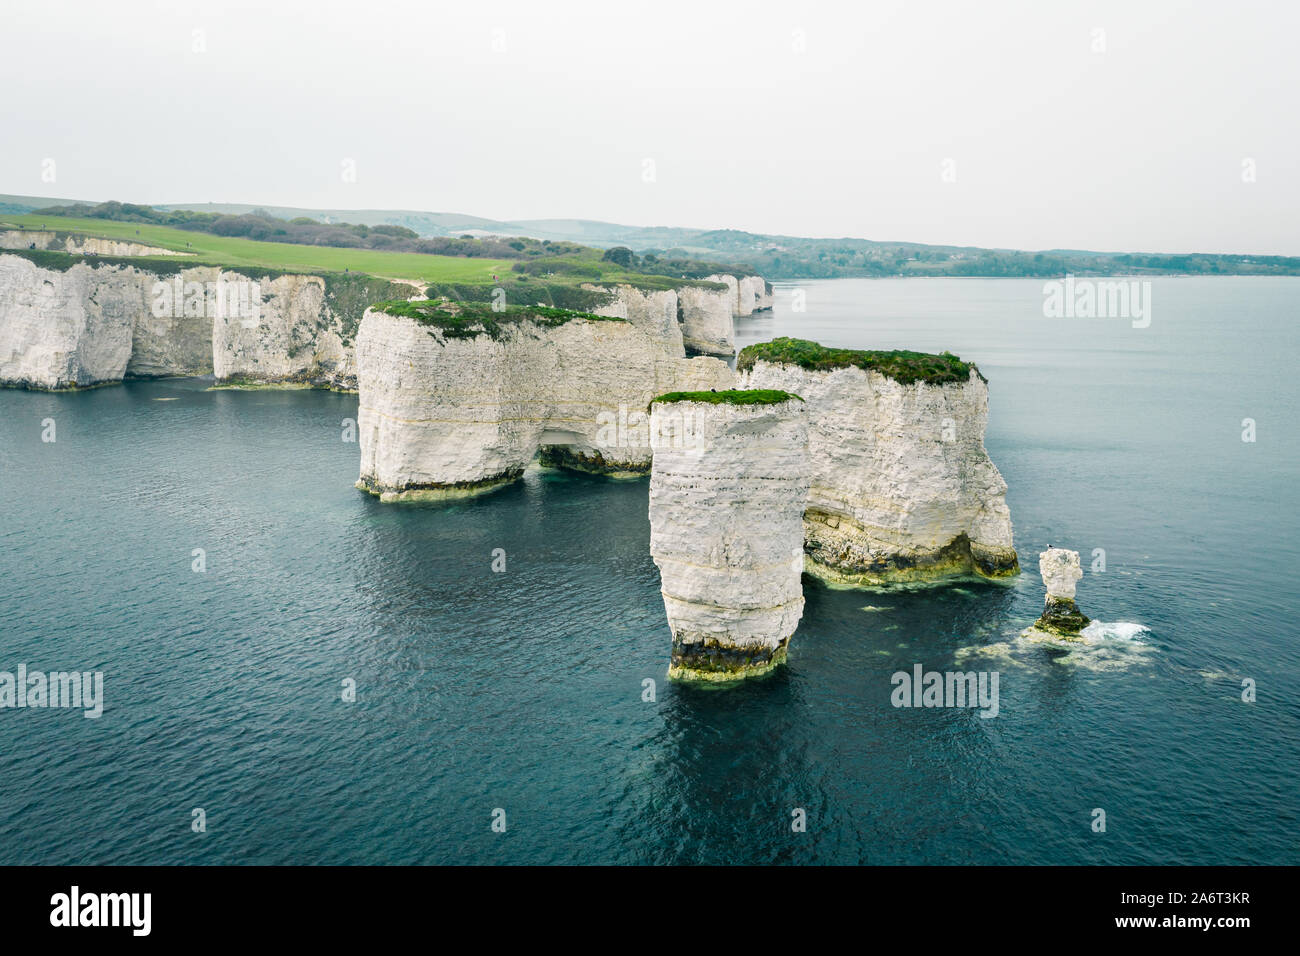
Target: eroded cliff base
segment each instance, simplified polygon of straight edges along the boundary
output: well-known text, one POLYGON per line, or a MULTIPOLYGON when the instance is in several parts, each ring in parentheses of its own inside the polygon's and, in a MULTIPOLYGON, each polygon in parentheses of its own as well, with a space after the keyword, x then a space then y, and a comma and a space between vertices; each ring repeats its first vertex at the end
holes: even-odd
POLYGON ((488 493, 507 486, 520 478, 524 472, 522 468, 507 471, 480 480, 440 484, 414 484, 397 487, 381 486, 366 476, 356 480, 355 487, 377 497, 383 502, 408 502, 439 501, 472 497, 488 493))
POLYGON ((289 375, 280 377, 239 374, 216 379, 211 389, 260 390, 320 389, 345 394, 357 394, 356 375, 341 374, 318 366, 289 375))
POLYGON ((0 381, 0 388, 13 389, 19 389, 36 392, 59 393, 84 391, 92 389, 123 384, 127 379, 123 378, 108 380, 94 381, 83 384, 50 385, 35 379, 18 379, 0 381))
POLYGON ((787 660, 789 635, 774 646, 764 643, 740 644, 712 635, 698 635, 690 637, 675 635, 672 648, 668 675, 670 679, 691 682, 721 683, 760 676, 770 673, 787 660))
POLYGON ((649 459, 643 462, 615 461, 607 460, 601 452, 595 451, 590 454, 575 450, 569 446, 553 445, 540 447, 537 458, 540 466, 620 479, 638 479, 650 475, 651 465, 649 459))
POLYGON ((1023 637, 1032 640, 1080 642, 1087 642, 1082 633, 1092 620, 1082 613, 1073 599, 1048 595, 1043 613, 1033 626, 1022 633, 1023 637))
POLYGON ((982 545, 972 542, 964 532, 937 549, 921 549, 881 543, 873 545, 873 539, 862 526, 843 515, 833 515, 811 509, 805 513, 805 571, 830 585, 837 587, 858 587, 936 581, 952 577, 972 575, 995 580, 1009 578, 1019 573, 1019 562, 1014 549, 982 545))

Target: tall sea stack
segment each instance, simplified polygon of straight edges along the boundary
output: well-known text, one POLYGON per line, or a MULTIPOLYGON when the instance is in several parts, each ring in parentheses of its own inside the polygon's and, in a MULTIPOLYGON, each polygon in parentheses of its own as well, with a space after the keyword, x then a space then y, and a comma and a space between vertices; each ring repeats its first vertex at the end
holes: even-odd
POLYGON ((649 503, 652 555, 660 570, 665 609, 672 634, 670 677, 684 680, 725 681, 766 673, 785 660, 789 641, 802 615, 803 511, 809 488, 807 411, 800 397, 778 390, 672 392, 653 401, 651 419, 652 464, 649 503))
POLYGON ((1078 608, 1075 601, 1076 583, 1083 577, 1078 552, 1059 548, 1050 548, 1040 554, 1040 571, 1047 592, 1044 611, 1032 627, 1026 630, 1023 636, 1038 639, 1076 641, 1082 640, 1081 632, 1091 622, 1078 608))

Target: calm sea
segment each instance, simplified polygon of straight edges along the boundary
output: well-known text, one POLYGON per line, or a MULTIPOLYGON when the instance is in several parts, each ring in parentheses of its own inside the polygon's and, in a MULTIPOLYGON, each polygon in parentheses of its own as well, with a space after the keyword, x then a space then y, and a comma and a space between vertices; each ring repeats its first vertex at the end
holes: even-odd
POLYGON ((481 499, 448 505, 384 506, 356 489, 358 446, 342 440, 356 397, 304 391, 208 391, 206 380, 174 380, 56 395, 0 390, 0 669, 103 671, 105 703, 99 720, 71 710, 0 709, 0 863, 1296 863, 1300 753, 1300 636, 1297 632, 1300 439, 1300 279, 1155 279, 1148 328, 1123 319, 1045 319, 1039 280, 835 280, 780 287, 775 313, 738 322, 742 344, 786 333, 841 346, 949 350, 979 363, 992 388, 987 448, 1004 475, 1025 573, 1010 586, 966 582, 930 589, 836 592, 806 579, 807 608, 785 669, 725 692, 667 683, 669 635, 648 546, 647 485, 531 470, 520 484, 481 499), (1049 543, 1082 553, 1081 609, 1116 628, 1102 644, 1064 656, 1015 641, 1042 609, 1036 554, 1049 543), (1000 699, 994 720, 971 709, 891 707, 892 673, 924 669, 997 671, 1000 699))

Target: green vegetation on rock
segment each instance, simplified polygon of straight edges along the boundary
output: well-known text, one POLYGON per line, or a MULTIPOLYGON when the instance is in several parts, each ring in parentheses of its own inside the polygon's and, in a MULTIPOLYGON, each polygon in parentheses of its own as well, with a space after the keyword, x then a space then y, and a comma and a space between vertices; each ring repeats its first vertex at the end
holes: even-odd
POLYGON ((778 404, 793 399, 803 401, 800 396, 780 390, 765 389, 736 390, 685 391, 668 392, 652 399, 651 403, 698 402, 713 404, 750 405, 767 405, 778 404))
POLYGON ((1079 640, 1081 632, 1092 620, 1082 613, 1073 599, 1050 596, 1046 600, 1044 612, 1033 626, 1034 630, 1066 640, 1079 640))
POLYGON ((708 683, 713 684, 764 676, 786 662, 788 655, 788 637, 776 649, 763 646, 739 647, 707 638, 703 641, 687 645, 675 645, 670 659, 669 678, 677 681, 708 683))
POLYGON ((444 338, 474 338, 484 334, 499 340, 508 328, 526 321, 546 327, 558 327, 576 319, 605 322, 627 322, 622 318, 597 315, 585 312, 540 306, 505 306, 498 310, 488 303, 433 300, 413 301, 396 300, 373 304, 371 308, 389 315, 410 318, 431 329, 441 332, 444 338))
POLYGON ((340 321, 340 336, 344 345, 351 345, 365 311, 376 303, 390 301, 414 292, 408 284, 377 278, 361 273, 324 273, 326 303, 331 311, 340 321))
POLYGON ((974 363, 965 362, 949 352, 935 354, 901 350, 880 351, 830 348, 808 340, 780 336, 769 342, 746 346, 739 354, 736 367, 740 371, 751 370, 758 361, 794 365, 811 370, 822 371, 852 367, 876 371, 903 384, 918 382, 937 384, 966 381, 972 369, 983 378, 974 363))
POLYGON ((572 283, 547 281, 527 276, 512 276, 494 284, 483 285, 439 283, 428 286, 424 293, 432 300, 443 298, 462 303, 490 303, 501 297, 506 305, 517 304, 527 307, 536 305, 588 313, 610 304, 614 298, 612 293, 586 289, 572 283))
POLYGON ((159 276, 174 276, 186 269, 205 264, 187 258, 163 256, 157 257, 122 257, 74 254, 55 250, 7 249, 0 251, 0 255, 12 255, 27 259, 39 268, 65 273, 74 266, 80 264, 91 266, 133 267, 159 276))

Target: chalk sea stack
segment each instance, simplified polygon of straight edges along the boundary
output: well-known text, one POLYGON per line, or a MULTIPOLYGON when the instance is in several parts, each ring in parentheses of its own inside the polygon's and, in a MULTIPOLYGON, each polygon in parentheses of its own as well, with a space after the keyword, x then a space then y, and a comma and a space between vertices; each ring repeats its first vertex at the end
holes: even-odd
POLYGON ((808 406, 811 489, 804 521, 809 572, 836 586, 861 586, 969 574, 998 579, 1019 573, 1009 511, 1005 502, 1006 484, 985 450, 983 440, 988 414, 988 385, 975 365, 950 354, 839 349, 800 339, 780 338, 744 348, 738 357, 738 387, 779 389, 803 396, 808 406))
POLYGON ((653 454, 649 499, 652 557, 660 570, 664 603, 672 635, 670 678, 720 682, 768 673, 786 659, 788 645, 802 615, 803 510, 809 487, 807 411, 800 397, 778 390, 725 390, 670 393, 653 400, 650 425, 653 454))
POLYGON ((720 283, 712 288, 689 286, 678 289, 679 316, 684 343, 687 354, 722 356, 728 359, 735 354, 734 337, 734 316, 736 307, 735 276, 711 276, 710 280, 720 283), (725 277, 731 283, 721 283, 725 277))
POLYGON ((1080 612, 1075 601, 1076 585, 1082 574, 1078 552, 1059 548, 1050 548, 1040 554, 1040 572, 1047 591, 1044 611, 1034 625, 1023 633, 1024 637, 1053 640, 1083 641, 1081 633, 1091 620, 1080 612))

